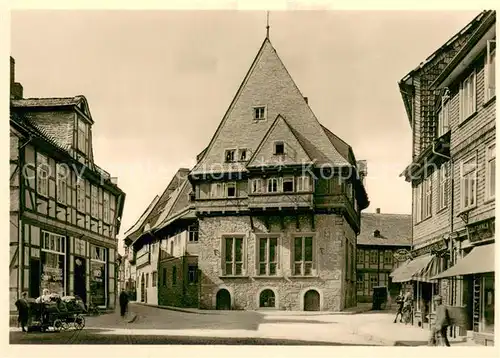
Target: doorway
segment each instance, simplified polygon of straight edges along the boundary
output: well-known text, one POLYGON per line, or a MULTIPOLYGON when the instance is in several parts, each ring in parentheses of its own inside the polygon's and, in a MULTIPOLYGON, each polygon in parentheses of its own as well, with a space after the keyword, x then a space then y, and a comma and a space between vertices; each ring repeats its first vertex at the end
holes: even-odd
POLYGON ((145 302, 145 280, 144 273, 142 273, 141 278, 141 302, 145 302))
POLYGON ((304 298, 304 311, 319 311, 320 309, 320 297, 319 293, 315 290, 310 290, 305 293, 304 298))
POLYGON ((217 292, 216 299, 216 309, 219 310, 230 310, 231 308, 231 297, 229 291, 225 289, 221 289, 217 292))
POLYGON ((41 264, 39 259, 35 258, 31 258, 30 261, 30 266, 29 289, 29 297, 34 298, 36 298, 40 296, 40 290, 41 268, 41 264))
POLYGON ((74 296, 78 296, 82 299, 85 304, 86 302, 87 295, 86 286, 86 259, 79 257, 74 257, 74 296))
POLYGON ((259 307, 262 308, 268 308, 270 307, 275 308, 275 296, 274 292, 270 289, 265 289, 265 290, 261 292, 259 299, 259 307))

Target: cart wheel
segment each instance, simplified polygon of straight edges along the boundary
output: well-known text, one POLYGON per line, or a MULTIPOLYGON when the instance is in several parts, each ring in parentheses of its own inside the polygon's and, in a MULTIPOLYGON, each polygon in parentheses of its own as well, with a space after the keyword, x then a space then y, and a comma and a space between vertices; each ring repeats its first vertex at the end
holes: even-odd
POLYGON ((63 323, 60 319, 56 319, 53 324, 53 326, 54 330, 58 332, 62 330, 63 328, 63 323))
POLYGON ((78 314, 75 318, 74 323, 75 328, 78 330, 82 330, 85 326, 85 319, 82 315, 78 314))

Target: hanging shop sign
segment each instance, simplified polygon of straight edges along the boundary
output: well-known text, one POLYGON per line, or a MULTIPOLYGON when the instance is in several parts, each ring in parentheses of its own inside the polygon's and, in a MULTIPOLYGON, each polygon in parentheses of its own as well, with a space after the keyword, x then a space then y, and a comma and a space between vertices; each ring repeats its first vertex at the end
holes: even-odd
POLYGON ((494 237, 495 233, 495 222, 494 218, 487 220, 481 222, 472 224, 467 227, 470 242, 478 242, 489 239, 494 237))
POLYGON ((404 249, 399 249, 394 252, 393 256, 396 261, 401 262, 405 261, 409 258, 411 257, 410 253, 408 250, 404 249))

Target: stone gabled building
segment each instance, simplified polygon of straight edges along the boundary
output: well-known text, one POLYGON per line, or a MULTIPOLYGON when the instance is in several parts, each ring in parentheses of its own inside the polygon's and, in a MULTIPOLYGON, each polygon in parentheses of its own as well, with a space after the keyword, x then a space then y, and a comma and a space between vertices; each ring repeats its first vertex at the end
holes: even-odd
POLYGON ((200 307, 210 309, 245 309, 272 308, 276 309, 338 311, 356 304, 356 277, 355 273, 356 237, 360 229, 360 212, 369 205, 362 178, 365 168, 360 170, 351 147, 331 132, 319 122, 282 62, 268 37, 266 37, 242 83, 209 144, 198 157, 198 162, 188 176, 194 190, 194 206, 199 222, 199 233, 200 307))

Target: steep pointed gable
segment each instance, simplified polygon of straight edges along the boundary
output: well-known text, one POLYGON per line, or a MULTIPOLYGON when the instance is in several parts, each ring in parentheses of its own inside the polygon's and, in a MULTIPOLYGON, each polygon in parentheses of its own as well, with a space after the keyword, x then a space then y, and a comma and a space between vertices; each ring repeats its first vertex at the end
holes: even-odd
POLYGON ((312 160, 297 137, 293 130, 289 125, 284 117, 278 115, 259 145, 247 165, 247 167, 255 167, 275 165, 307 164, 312 163, 312 160), (277 155, 275 151, 277 143, 283 143, 284 155, 277 155))
POLYGON ((313 160, 321 165, 327 163, 333 166, 348 166, 349 164, 330 142, 319 123, 276 52, 268 38, 266 37, 257 55, 205 152, 191 174, 209 172, 215 165, 220 171, 244 170, 244 163, 224 163, 224 154, 227 149, 245 148, 253 154, 273 123, 272 119, 281 114, 286 118, 290 126, 302 136, 302 140, 309 148, 308 153, 313 154, 313 160), (254 107, 265 107, 265 114, 263 119, 254 119, 254 107))

